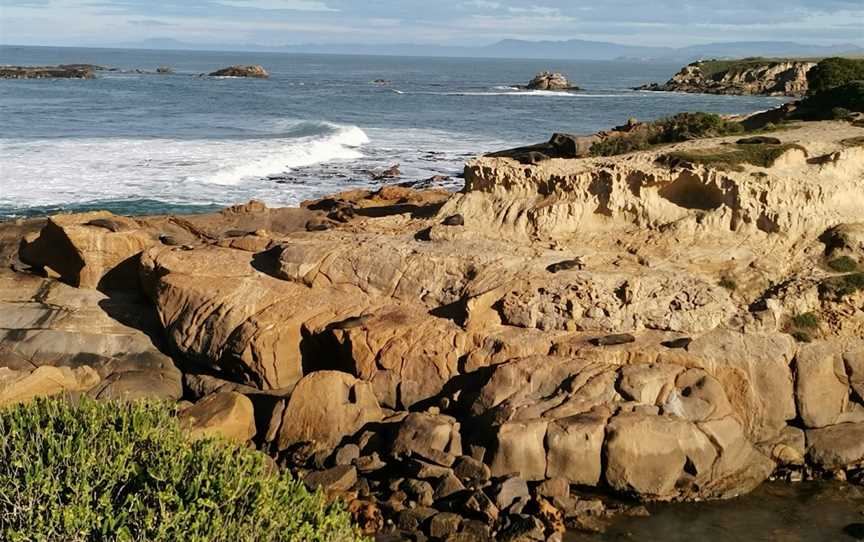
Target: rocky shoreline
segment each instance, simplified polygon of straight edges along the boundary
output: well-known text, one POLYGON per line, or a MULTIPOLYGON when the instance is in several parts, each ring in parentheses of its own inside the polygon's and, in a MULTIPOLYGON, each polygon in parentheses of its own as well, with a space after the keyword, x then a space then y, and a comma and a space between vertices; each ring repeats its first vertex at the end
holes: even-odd
MULTIPOLYGON (((0 223, 0 406, 58 393, 106 399, 156 398, 177 402, 190 431, 248 442, 329 496, 345 500, 361 530, 382 540, 560 540, 567 529, 600 532, 615 516, 647 514, 641 502, 727 499, 749 492, 767 480, 844 479, 861 484, 864 465, 864 162, 864 127, 835 121, 796 123, 761 142, 778 150, 771 164, 730 167, 709 162, 664 159, 670 155, 697 156, 742 145, 740 136, 693 140, 620 156, 598 157, 549 150, 527 161, 505 154, 474 158, 466 166, 463 192, 394 187, 342 193, 295 208, 271 209, 255 201, 210 215, 131 217, 96 212, 0 223)), ((555 148, 578 147, 579 138, 561 136, 555 148)))
POLYGON ((758 95, 799 97, 805 95, 808 89, 807 73, 815 66, 817 62, 793 60, 753 59, 744 59, 735 61, 702 61, 693 63, 685 67, 664 84, 653 83, 635 88, 634 90, 695 93, 730 95, 758 95))

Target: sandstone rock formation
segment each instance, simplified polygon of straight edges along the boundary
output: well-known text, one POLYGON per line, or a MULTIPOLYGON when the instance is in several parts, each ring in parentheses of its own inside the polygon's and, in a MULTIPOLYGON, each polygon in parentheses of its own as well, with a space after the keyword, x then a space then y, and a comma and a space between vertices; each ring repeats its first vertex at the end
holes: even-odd
POLYGON ((260 78, 264 79, 269 78, 269 74, 261 65, 235 65, 215 71, 208 75, 212 77, 237 77, 260 78))
POLYGON ((864 274, 830 265, 839 256, 864 266, 860 229, 864 197, 864 149, 841 143, 864 134, 864 129, 846 122, 805 123, 770 135, 791 146, 773 164, 730 169, 707 163, 675 163, 657 160, 670 151, 702 152, 735 145, 740 136, 691 141, 611 158, 577 158, 581 140, 559 135, 548 144, 560 151, 533 164, 502 153, 468 162, 465 189, 457 194, 392 187, 338 194, 291 209, 269 209, 256 201, 207 216, 124 218, 106 214, 61 215, 42 222, 0 225, 0 261, 15 268, 0 271, 0 380, 0 402, 25 400, 34 393, 86 393, 96 396, 155 396, 196 401, 184 413, 200 431, 219 431, 269 451, 310 485, 351 501, 352 514, 372 531, 391 519, 391 529, 484 541, 524 533, 551 538, 567 525, 594 526, 616 510, 575 489, 584 486, 606 488, 648 501, 728 498, 751 490, 770 477, 842 476, 864 466, 864 274))
POLYGON ((739 95, 802 96, 808 91, 807 72, 816 65, 816 62, 789 60, 745 59, 740 61, 706 61, 696 62, 685 67, 664 84, 654 83, 637 88, 636 90, 739 95))

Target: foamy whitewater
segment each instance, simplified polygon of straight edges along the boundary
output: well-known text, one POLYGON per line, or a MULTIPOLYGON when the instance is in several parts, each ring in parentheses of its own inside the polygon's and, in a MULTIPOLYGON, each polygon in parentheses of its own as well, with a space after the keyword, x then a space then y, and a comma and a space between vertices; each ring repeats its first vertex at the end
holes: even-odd
POLYGON ((100 72, 95 80, 0 81, 0 218, 100 206, 131 213, 207 210, 256 198, 273 205, 292 205, 344 189, 381 186, 370 174, 399 163, 402 177, 386 181, 460 188, 463 163, 473 155, 547 139, 552 132, 588 133, 618 124, 633 116, 648 120, 687 109, 740 113, 776 106, 778 99, 764 98, 642 93, 628 90, 644 82, 665 80, 678 66, 627 63, 316 56, 268 54, 0 47, 0 64, 43 65, 66 63, 91 63, 120 69, 100 72), (586 91, 525 91, 515 87, 543 69, 561 70, 586 91), (237 63, 261 63, 272 73, 269 80, 200 77, 202 73, 237 63), (161 76, 134 70, 153 71, 159 65, 174 66, 177 75, 161 76), (388 86, 372 84, 375 79, 389 80, 388 86))

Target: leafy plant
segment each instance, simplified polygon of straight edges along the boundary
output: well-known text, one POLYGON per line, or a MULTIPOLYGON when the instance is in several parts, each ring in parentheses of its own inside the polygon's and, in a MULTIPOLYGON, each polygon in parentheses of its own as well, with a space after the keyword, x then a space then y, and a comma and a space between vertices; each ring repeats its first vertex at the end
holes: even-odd
POLYGON ((858 270, 858 264, 855 260, 848 256, 844 256, 833 259, 827 263, 828 267, 835 271, 843 273, 851 273, 858 270))
POLYGON ((846 119, 850 118, 852 112, 864 112, 864 80, 848 82, 842 85, 823 90, 809 96, 800 103, 800 110, 796 112, 796 116, 808 120, 834 120, 836 114, 844 115, 846 119))
POLYGON ((792 322, 795 327, 807 329, 816 329, 819 325, 819 317, 815 313, 810 312, 797 315, 792 318, 792 322))
POLYGON ((841 299, 864 289, 864 272, 858 272, 830 278, 823 281, 820 285, 820 293, 823 299, 830 298, 841 299))
POLYGON ((0 538, 7 541, 81 542, 90 541, 226 541, 352 541, 358 539, 346 512, 337 504, 327 504, 321 493, 312 493, 287 473, 273 472, 264 454, 220 440, 192 441, 181 429, 171 406, 155 403, 102 403, 84 399, 76 407, 65 400, 40 400, 0 411, 0 513, 0 538))
POLYGON ((718 283, 719 286, 730 291, 734 291, 737 290, 737 283, 731 277, 725 276, 720 279, 718 283))
POLYGON ((613 156, 647 149, 660 144, 679 142, 710 137, 717 137, 741 133, 744 129, 740 123, 729 121, 716 114, 699 112, 693 113, 681 113, 640 126, 630 132, 614 135, 592 145, 589 153, 594 156, 613 156))
POLYGON ((791 335, 797 342, 804 343, 809 343, 813 340, 812 336, 808 333, 800 330, 796 330, 791 333, 791 335))

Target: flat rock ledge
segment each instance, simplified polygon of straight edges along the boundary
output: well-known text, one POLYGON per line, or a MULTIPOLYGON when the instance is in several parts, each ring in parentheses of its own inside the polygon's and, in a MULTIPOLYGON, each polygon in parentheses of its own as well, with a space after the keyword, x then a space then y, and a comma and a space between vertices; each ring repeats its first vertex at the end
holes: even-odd
MULTIPOLYGON (((458 194, 393 187, 341 193, 291 209, 271 209, 256 201, 211 215, 132 218, 97 211, 0 225, 0 405, 24 402, 36 396, 85 394, 99 398, 159 397, 179 402, 190 432, 250 442, 314 487, 345 501, 361 529, 385 539, 482 540, 559 540, 566 529, 599 532, 619 514, 646 514, 644 507, 606 503, 595 495, 610 493, 652 502, 723 499, 746 493, 768 479, 796 480, 835 477, 861 483, 864 451, 864 280, 847 264, 864 265, 863 150, 841 143, 864 133, 846 122, 807 123, 776 135, 802 148, 767 168, 749 167, 733 172, 705 167, 660 167, 651 152, 601 159, 554 158, 532 165, 505 156, 479 158, 467 164, 466 188, 458 194), (807 157, 834 155, 820 164, 807 157)), ((686 149, 724 144, 722 139, 679 144, 686 149)))

